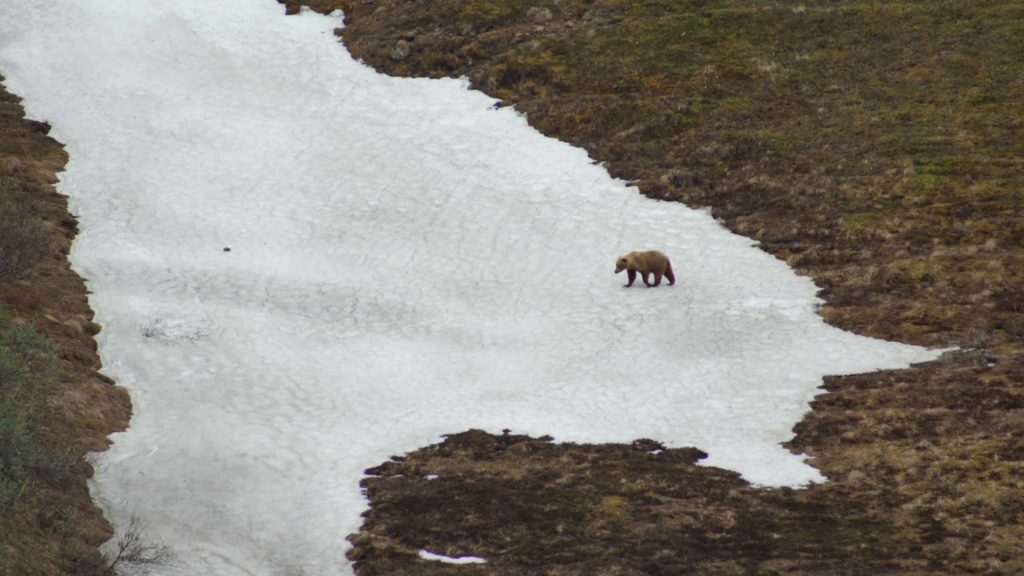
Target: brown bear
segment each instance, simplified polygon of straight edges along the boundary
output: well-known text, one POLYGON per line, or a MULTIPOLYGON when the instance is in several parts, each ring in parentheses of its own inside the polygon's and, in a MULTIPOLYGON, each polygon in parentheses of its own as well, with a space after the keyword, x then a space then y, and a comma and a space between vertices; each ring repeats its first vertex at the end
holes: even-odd
POLYGON ((641 274, 644 284, 649 287, 655 287, 660 285, 662 276, 666 277, 670 285, 674 285, 675 279, 671 264, 667 256, 659 251, 632 252, 619 258, 616 263, 615 274, 627 269, 629 283, 624 286, 629 288, 635 282, 637 271, 641 274), (648 274, 654 274, 654 279, 653 285, 648 278, 648 274))

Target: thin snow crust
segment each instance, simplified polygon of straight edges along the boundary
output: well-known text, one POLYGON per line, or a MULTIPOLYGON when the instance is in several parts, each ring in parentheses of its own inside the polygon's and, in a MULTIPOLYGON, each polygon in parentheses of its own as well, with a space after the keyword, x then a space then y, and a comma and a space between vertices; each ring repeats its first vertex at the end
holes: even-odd
POLYGON ((458 80, 393 79, 352 61, 331 33, 341 20, 307 13, 286 19, 274 0, 33 0, 0 3, 0 69, 34 118, 50 121, 72 158, 60 184, 82 224, 71 258, 91 289, 105 371, 132 392, 135 416, 109 451, 98 455, 93 493, 116 525, 137 514, 179 559, 158 574, 334 574, 346 570, 344 535, 357 530, 365 503, 357 485, 364 468, 470 427, 554 436, 558 441, 625 442, 642 437, 708 451, 708 464, 731 468, 756 484, 793 486, 824 480, 816 470, 780 446, 807 408, 823 376, 901 367, 934 358, 937 352, 865 338, 828 327, 816 313, 815 285, 696 210, 647 199, 591 162, 585 152, 536 133, 520 116, 458 80), (611 274, 618 254, 649 247, 669 253, 680 282, 674 287, 622 289, 624 277, 611 274))

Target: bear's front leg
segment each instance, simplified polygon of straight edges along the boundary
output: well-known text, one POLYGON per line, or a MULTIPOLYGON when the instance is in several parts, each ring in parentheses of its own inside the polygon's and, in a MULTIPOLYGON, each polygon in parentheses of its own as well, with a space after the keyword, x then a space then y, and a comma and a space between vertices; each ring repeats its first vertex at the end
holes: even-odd
POLYGON ((636 277, 636 271, 634 270, 628 269, 627 272, 628 280, 628 284, 624 285, 624 287, 628 287, 632 286, 635 281, 636 277))

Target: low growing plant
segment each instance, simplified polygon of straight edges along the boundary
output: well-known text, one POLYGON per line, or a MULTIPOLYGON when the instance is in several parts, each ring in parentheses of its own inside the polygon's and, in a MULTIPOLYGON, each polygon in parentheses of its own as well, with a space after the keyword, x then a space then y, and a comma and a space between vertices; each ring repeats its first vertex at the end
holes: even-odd
POLYGON ((13 178, 0 178, 0 282, 15 280, 23 275, 44 258, 48 250, 49 240, 48 234, 39 222, 30 205, 18 199, 19 194, 17 186, 13 178))
POLYGON ((25 416, 21 409, 9 401, 0 402, 0 524, 8 521, 11 513, 25 489, 27 482, 27 471, 36 458, 36 448, 25 416))

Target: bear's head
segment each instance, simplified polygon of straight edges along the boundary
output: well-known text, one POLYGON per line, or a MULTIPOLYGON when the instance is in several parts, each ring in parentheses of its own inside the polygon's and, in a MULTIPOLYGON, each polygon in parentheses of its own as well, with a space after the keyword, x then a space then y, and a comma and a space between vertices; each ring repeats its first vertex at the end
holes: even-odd
POLYGON ((628 256, 619 257, 616 263, 615 274, 619 273, 624 270, 628 268, 630 263, 628 256))

